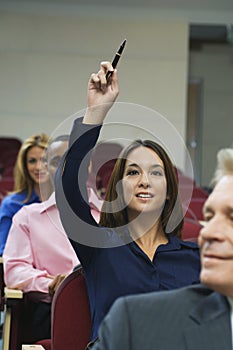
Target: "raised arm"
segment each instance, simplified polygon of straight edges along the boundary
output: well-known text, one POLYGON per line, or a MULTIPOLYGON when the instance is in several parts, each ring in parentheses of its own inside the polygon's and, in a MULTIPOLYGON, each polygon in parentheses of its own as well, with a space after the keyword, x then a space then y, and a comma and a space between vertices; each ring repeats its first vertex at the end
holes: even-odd
POLYGON ((84 118, 80 118, 75 120, 70 137, 70 146, 59 167, 55 178, 56 200, 63 226, 70 239, 83 267, 88 262, 92 255, 90 247, 103 246, 100 242, 102 236, 98 232, 98 226, 91 214, 90 207, 88 201, 86 184, 88 175, 88 169, 92 150, 98 139, 102 124, 108 112, 114 103, 119 93, 118 85, 117 72, 112 69, 111 63, 102 61, 99 72, 91 75, 88 83, 87 104, 87 108, 84 118), (110 70, 114 72, 111 77, 107 82, 106 74, 110 70))
POLYGON ((108 112, 116 100, 119 93, 119 88, 118 83, 117 74, 116 70, 113 70, 112 66, 110 62, 102 62, 100 66, 98 73, 93 73, 90 78, 88 84, 87 109, 83 121, 84 124, 102 124, 108 112), (106 80, 106 73, 109 71, 113 71, 113 73, 110 79, 106 80))

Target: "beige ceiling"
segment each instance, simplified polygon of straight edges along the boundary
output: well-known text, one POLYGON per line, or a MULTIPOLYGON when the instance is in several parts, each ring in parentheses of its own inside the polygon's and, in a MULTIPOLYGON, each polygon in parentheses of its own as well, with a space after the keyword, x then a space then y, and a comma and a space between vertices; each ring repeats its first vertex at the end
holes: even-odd
POLYGON ((233 9, 233 0, 119 0, 115 1, 107 0, 10 0, 4 1, 0 0, 0 5, 6 3, 10 6, 12 3, 16 6, 20 4, 28 4, 29 5, 33 3, 48 5, 51 4, 67 6, 73 5, 100 6, 107 6, 109 7, 114 6, 123 7, 128 6, 133 8, 137 7, 140 8, 144 8, 147 6, 152 9, 157 9, 155 8, 164 9, 177 9, 185 10, 183 9, 198 10, 207 10, 232 11, 233 9))
POLYGON ((118 11, 119 15, 133 16, 142 17, 143 15, 157 17, 165 16, 175 18, 184 18, 190 22, 188 23, 201 23, 222 24, 233 25, 233 0, 0 0, 0 12, 5 11, 11 11, 26 12, 30 13, 34 12, 38 13, 43 12, 51 14, 59 13, 66 14, 79 14, 83 13, 88 16, 109 15, 118 11))
POLYGON ((93 6, 122 7, 141 8, 145 9, 146 6, 150 9, 164 9, 187 10, 199 10, 222 11, 233 11, 233 0, 119 0, 115 1, 107 0, 4 0, 0 0, 0 7, 4 6, 9 8, 13 6, 30 6, 33 4, 37 4, 47 6, 51 5, 64 6, 72 6, 76 5, 93 6))

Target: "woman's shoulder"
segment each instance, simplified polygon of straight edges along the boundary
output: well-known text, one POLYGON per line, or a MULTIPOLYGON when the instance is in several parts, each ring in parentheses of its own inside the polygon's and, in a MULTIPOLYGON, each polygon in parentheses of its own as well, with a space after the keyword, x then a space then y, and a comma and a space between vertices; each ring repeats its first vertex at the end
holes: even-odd
POLYGON ((17 202, 24 201, 26 199, 27 195, 27 193, 25 192, 19 192, 21 193, 14 192, 9 194, 3 199, 2 203, 9 204, 14 203, 12 202, 17 202))
POLYGON ((175 243, 179 244, 181 248, 185 248, 189 249, 198 250, 199 252, 199 247, 197 242, 183 240, 177 237, 173 236, 169 239, 175 243))
POLYGON ((8 208, 22 205, 24 200, 26 199, 27 195, 26 193, 12 193, 10 194, 9 194, 3 198, 1 205, 2 208, 8 208))
POLYGON ((16 192, 9 194, 3 198, 1 205, 1 207, 20 207, 26 204, 34 203, 39 201, 39 198, 34 192, 29 199, 26 203, 24 202, 27 198, 28 197, 28 193, 26 192, 16 192))

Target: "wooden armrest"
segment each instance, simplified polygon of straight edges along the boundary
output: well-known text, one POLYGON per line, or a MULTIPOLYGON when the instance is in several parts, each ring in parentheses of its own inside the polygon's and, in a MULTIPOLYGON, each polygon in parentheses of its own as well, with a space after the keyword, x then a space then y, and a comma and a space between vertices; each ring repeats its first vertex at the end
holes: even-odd
POLYGON ((21 290, 15 289, 11 289, 6 287, 4 288, 5 298, 5 315, 3 333, 3 350, 16 349, 17 340, 17 335, 15 333, 19 331, 13 327, 13 329, 11 324, 12 322, 12 310, 16 310, 23 301, 23 291, 21 290), (11 332, 14 332, 15 338, 16 340, 12 340, 12 345, 10 341, 11 332))
POLYGON ((6 287, 4 288, 5 296, 8 299, 23 299, 23 291, 21 290, 15 289, 11 289, 6 287))
POLYGON ((38 344, 34 344, 36 345, 22 345, 22 350, 45 350, 43 346, 38 344))

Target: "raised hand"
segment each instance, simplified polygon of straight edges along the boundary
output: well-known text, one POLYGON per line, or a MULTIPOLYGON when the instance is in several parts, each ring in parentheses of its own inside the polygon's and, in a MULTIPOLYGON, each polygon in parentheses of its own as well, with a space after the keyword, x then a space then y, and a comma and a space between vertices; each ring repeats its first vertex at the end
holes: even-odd
POLYGON ((89 124, 101 124, 106 116, 108 112, 116 100, 119 93, 119 88, 118 84, 117 71, 112 68, 111 62, 101 62, 100 69, 97 73, 91 74, 88 85, 88 94, 87 98, 88 106, 82 123, 89 124), (113 72, 110 78, 106 81, 106 74, 109 70, 113 72))

